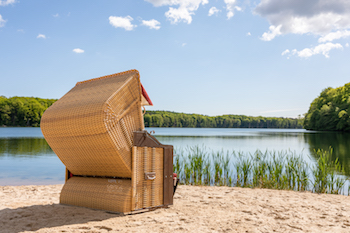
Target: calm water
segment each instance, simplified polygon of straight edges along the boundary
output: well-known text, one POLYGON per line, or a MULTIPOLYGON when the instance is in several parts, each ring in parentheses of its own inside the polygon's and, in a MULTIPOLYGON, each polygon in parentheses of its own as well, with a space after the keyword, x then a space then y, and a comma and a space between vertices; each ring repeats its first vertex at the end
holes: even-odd
MULTIPOLYGON (((268 129, 212 129, 190 128, 147 128, 148 131, 155 131, 155 135, 159 141, 165 144, 169 144, 174 145, 176 149, 197 145, 204 146, 209 150, 232 150, 252 153, 258 150, 264 151, 269 150, 281 151, 282 150, 291 150, 304 155, 313 162, 312 151, 315 149, 328 149, 330 146, 334 148, 334 160, 337 156, 343 164, 348 175, 350 175, 350 134, 345 133, 323 132, 308 131, 304 130, 268 129)), ((9 128, 0 128, 0 185, 52 184, 64 183, 65 168, 58 158, 52 151, 43 137, 40 128, 9 128)))

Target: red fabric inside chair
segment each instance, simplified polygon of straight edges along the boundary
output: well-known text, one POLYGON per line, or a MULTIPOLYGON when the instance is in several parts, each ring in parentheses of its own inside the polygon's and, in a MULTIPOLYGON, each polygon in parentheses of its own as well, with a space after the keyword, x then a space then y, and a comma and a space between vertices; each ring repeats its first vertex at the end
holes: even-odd
POLYGON ((146 91, 142 84, 141 83, 142 93, 143 96, 149 104, 151 106, 153 106, 153 104, 146 91))

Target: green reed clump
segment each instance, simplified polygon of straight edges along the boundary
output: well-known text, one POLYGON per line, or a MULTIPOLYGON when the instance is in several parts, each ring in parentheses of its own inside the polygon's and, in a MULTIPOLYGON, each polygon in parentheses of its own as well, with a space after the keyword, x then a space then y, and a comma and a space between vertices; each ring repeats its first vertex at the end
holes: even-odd
MULTIPOLYGON (((241 187, 260 188, 278 189, 302 191, 312 191, 318 193, 324 193, 341 194, 347 179, 343 177, 344 170, 337 158, 334 162, 331 158, 333 152, 331 148, 327 151, 319 150, 314 152, 317 157, 316 163, 312 165, 305 161, 303 156, 291 151, 270 151, 262 152, 258 150, 254 154, 231 151, 233 152, 215 151, 209 152, 205 146, 188 147, 184 150, 181 149, 176 151, 177 156, 174 157, 174 171, 178 174, 181 184, 202 185, 221 185, 241 187)), ((348 194, 350 190, 349 186, 348 194)))
POLYGON ((314 177, 313 186, 313 191, 317 193, 323 193, 340 194, 346 181, 345 177, 337 176, 337 174, 344 174, 344 170, 339 161, 338 158, 334 161, 330 158, 332 158, 333 149, 329 147, 329 151, 321 150, 314 151, 318 158, 315 165, 312 168, 312 172, 314 177))
MULTIPOLYGON (((251 159, 251 180, 244 186, 251 187, 276 189, 305 190, 307 181, 308 183, 307 174, 307 167, 302 159, 301 155, 297 156, 294 152, 283 152, 285 151, 275 152, 276 151, 262 153, 261 151, 257 151, 252 155, 250 154, 246 160, 251 159)), ((238 162, 238 167, 240 167, 238 162)))
POLYGON ((185 154, 183 150, 177 151, 176 149, 175 154, 178 154, 174 158, 174 170, 177 174, 182 184, 191 184, 200 185, 210 183, 210 164, 207 160, 208 155, 204 146, 202 147, 197 146, 193 147, 187 147, 185 154))
POLYGON ((228 152, 226 152, 226 154, 223 158, 222 164, 223 166, 223 184, 227 186, 231 186, 232 183, 232 179, 229 174, 230 172, 230 153, 228 152))
MULTIPOLYGON (((238 187, 248 187, 251 185, 247 182, 249 181, 252 164, 251 159, 252 158, 244 156, 243 154, 239 152, 237 157, 235 158, 238 158, 235 164, 236 169, 235 169, 237 174, 236 185, 238 187)), ((235 152, 234 155, 235 156, 236 156, 235 152)))
POLYGON ((206 155, 205 148, 201 148, 195 147, 192 152, 194 155, 194 160, 193 165, 194 163, 194 169, 196 176, 195 175, 196 184, 202 184, 203 172, 204 168, 204 164, 206 155))

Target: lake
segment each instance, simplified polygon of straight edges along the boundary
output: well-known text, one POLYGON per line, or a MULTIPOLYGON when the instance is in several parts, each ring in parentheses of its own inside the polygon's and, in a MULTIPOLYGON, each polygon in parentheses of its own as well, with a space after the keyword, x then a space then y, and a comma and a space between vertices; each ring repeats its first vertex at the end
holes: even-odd
MULTIPOLYGON (((161 143, 166 144, 174 145, 176 152, 180 151, 180 148, 184 148, 197 145, 205 147, 207 151, 234 150, 248 154, 253 153, 257 150, 266 151, 280 151, 290 150, 304 155, 306 160, 315 161, 312 155, 313 149, 323 149, 327 150, 331 146, 334 150, 333 154, 334 159, 337 157, 345 167, 346 174, 350 176, 350 134, 348 133, 307 131, 302 129, 251 129, 185 128, 146 128, 147 131, 155 131, 154 135, 161 143)), ((64 184, 65 167, 47 144, 39 128, 4 127, 0 129, 0 185, 58 184, 64 184)))

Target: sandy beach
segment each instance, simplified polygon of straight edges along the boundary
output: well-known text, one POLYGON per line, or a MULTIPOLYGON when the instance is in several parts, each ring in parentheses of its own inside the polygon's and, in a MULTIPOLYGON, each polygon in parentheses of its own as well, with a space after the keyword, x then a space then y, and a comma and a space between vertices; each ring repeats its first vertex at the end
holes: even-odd
POLYGON ((128 215, 119 215, 85 208, 68 206, 59 204, 59 196, 62 185, 54 185, 36 186, 0 186, 0 233, 32 232, 84 232, 88 233, 107 232, 350 232, 350 197, 338 195, 332 195, 305 193, 301 192, 242 188, 219 187, 179 186, 174 198, 174 205, 166 209, 159 209, 140 214, 128 215))

